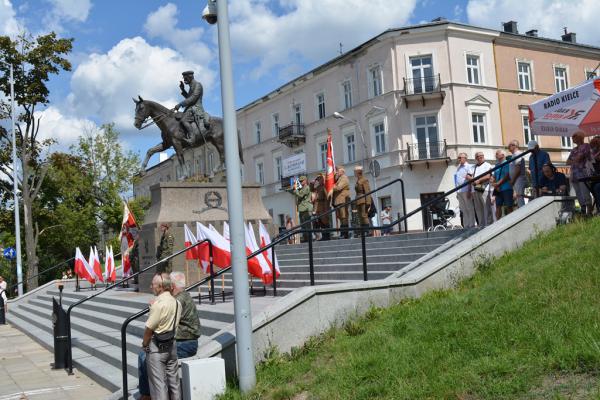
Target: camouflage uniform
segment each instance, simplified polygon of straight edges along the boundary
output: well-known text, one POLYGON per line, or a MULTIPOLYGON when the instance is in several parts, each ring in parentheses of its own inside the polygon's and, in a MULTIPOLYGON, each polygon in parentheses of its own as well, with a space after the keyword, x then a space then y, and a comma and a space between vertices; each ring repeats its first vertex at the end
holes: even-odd
MULTIPOLYGON (((161 260, 173 254, 174 238, 169 229, 162 234, 160 241, 157 251, 157 261, 161 260)), ((172 259, 169 260, 158 265, 157 270, 160 273, 165 272, 169 273, 172 272, 172 259)))

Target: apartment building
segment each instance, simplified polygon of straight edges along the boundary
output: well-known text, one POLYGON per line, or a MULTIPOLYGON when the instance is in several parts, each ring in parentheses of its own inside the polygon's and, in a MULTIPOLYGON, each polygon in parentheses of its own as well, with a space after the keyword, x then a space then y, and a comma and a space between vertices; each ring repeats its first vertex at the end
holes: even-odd
MULTIPOLYGON (((597 68, 600 63, 600 48, 577 43, 575 33, 565 31, 560 40, 538 37, 536 30, 531 30, 521 35, 518 31, 517 22, 511 21, 504 24, 504 30, 494 41, 494 50, 496 63, 498 95, 500 107, 503 141, 507 143, 515 138, 524 146, 532 137, 529 127, 527 106, 540 99, 579 84, 599 74, 597 68)), ((562 137, 540 136, 535 138, 544 149, 549 151, 553 162, 559 165, 564 164, 572 146, 571 137, 562 137)))

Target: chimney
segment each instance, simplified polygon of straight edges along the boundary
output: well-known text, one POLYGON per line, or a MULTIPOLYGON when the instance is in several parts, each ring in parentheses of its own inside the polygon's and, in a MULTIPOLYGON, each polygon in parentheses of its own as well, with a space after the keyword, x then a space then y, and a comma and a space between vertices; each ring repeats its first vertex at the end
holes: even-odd
POLYGON ((503 23, 503 26, 504 32, 509 33, 518 34, 517 26, 517 22, 515 21, 511 21, 503 23))
POLYGON ((446 18, 444 17, 438 17, 433 19, 432 18, 431 22, 442 22, 446 21, 446 18))
POLYGON ((537 29, 533 29, 526 32, 527 37, 528 36, 534 37, 538 37, 538 31, 537 29))
POLYGON ((570 32, 567 31, 567 27, 564 27, 564 33, 561 37, 563 42, 576 43, 576 33, 570 32))

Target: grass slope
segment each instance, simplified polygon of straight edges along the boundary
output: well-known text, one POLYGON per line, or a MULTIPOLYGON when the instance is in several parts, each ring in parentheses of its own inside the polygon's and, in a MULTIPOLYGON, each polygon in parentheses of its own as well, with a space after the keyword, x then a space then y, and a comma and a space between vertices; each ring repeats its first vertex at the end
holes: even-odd
POLYGON ((599 398, 600 346, 599 284, 600 276, 600 218, 560 227, 527 243, 520 249, 491 262, 481 264, 476 275, 453 290, 431 293, 417 300, 409 300, 387 309, 373 309, 363 317, 315 338, 291 355, 274 354, 258 368, 256 389, 246 396, 240 396, 235 388, 229 388, 223 399, 517 399, 599 398))

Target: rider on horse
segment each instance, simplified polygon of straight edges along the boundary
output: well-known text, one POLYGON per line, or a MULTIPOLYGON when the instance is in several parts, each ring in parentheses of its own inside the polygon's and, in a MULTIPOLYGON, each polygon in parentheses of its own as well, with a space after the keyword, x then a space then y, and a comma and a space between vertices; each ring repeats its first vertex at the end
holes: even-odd
POLYGON ((205 112, 202 104, 203 88, 200 82, 195 80, 193 71, 186 71, 182 73, 183 79, 180 83, 181 94, 185 98, 175 106, 175 111, 184 106, 184 111, 179 119, 182 126, 183 126, 187 141, 191 144, 196 142, 197 133, 204 138, 207 131, 207 126, 209 123, 209 114, 205 112), (186 91, 184 83, 189 85, 189 91, 186 91))

